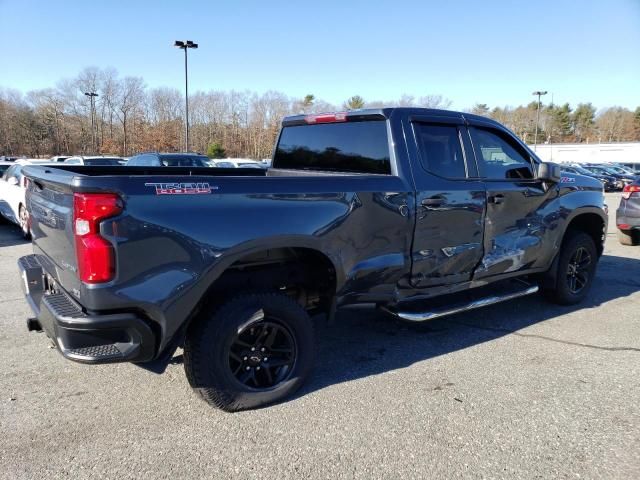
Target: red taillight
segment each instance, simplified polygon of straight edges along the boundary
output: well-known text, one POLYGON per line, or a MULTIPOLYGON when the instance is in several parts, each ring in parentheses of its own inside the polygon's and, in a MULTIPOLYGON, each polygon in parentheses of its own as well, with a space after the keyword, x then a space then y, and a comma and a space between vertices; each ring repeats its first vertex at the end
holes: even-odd
POLYGON ((308 115, 305 117, 305 121, 307 124, 332 123, 347 122, 347 112, 338 112, 336 113, 332 113, 313 115, 308 115))
POLYGON ((635 185, 629 184, 624 186, 622 196, 623 198, 628 199, 632 196, 633 193, 636 193, 640 192, 640 185, 635 185))
POLYGON ((102 220, 117 215, 122 212, 122 203, 118 195, 109 193, 74 193, 74 229, 77 261, 80 279, 87 283, 98 283, 112 280, 115 273, 115 265, 113 245, 100 235, 99 225, 102 220))

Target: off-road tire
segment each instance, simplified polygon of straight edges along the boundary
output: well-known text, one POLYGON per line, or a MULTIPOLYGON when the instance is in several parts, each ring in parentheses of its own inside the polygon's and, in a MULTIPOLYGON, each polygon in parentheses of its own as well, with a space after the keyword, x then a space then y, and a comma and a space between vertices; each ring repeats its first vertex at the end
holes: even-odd
POLYGON ((313 323, 307 312, 296 302, 286 295, 277 293, 255 293, 238 295, 210 312, 205 313, 190 326, 185 340, 184 351, 184 368, 191 387, 209 404, 225 411, 231 412, 261 407, 281 400, 297 391, 309 376, 314 365, 316 348, 313 323), (286 328, 295 342, 295 361, 286 378, 274 386, 260 389, 243 384, 235 377, 229 362, 229 352, 240 332, 252 327, 260 328, 259 321, 251 322, 251 318, 262 309, 266 321, 275 319, 286 328))
POLYGON ((557 264, 555 287, 546 289, 542 291, 546 298, 555 303, 562 305, 572 305, 581 302, 587 295, 592 285, 597 266, 598 254, 593 238, 589 235, 580 231, 568 231, 562 245, 557 264), (575 258, 576 253, 581 249, 588 254, 590 258, 590 264, 584 271, 586 280, 585 285, 577 292, 572 291, 569 278, 570 274, 570 265, 575 258))

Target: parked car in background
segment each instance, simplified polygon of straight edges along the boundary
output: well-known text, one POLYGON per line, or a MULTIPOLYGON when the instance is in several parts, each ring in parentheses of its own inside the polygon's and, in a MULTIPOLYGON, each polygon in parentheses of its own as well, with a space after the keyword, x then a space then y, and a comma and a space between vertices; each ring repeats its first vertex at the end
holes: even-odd
POLYGON ((67 159, 70 158, 70 155, 60 155, 56 156, 52 156, 49 160, 51 162, 63 162, 67 159))
POLYGON ((0 156, 0 161, 8 162, 12 162, 16 161, 19 157, 15 156, 0 156))
POLYGON ((146 152, 131 157, 126 164, 126 166, 175 167, 209 167, 210 165, 208 157, 195 153, 168 153, 146 152))
POLYGON ((612 165, 607 165, 608 169, 613 171, 621 175, 629 176, 634 178, 639 176, 639 173, 625 166, 616 164, 610 164, 612 165))
POLYGON ((52 163, 42 160, 31 160, 21 159, 9 164, 9 168, 5 169, 0 180, 0 214, 8 220, 20 226, 24 238, 29 238, 30 231, 29 226, 29 215, 25 201, 25 193, 28 180, 22 173, 22 169, 27 165, 47 165, 52 163))
POLYGON ((560 165, 563 172, 582 175, 598 179, 603 185, 604 190, 608 192, 616 190, 616 179, 612 176, 597 174, 590 171, 578 165, 560 165))
POLYGON ((113 156, 73 156, 63 160, 65 164, 79 165, 102 166, 117 166, 121 165, 122 158, 113 156))
POLYGON ((588 164, 583 167, 597 174, 603 175, 607 175, 615 178, 616 184, 617 189, 622 190, 625 185, 632 183, 636 179, 632 176, 627 174, 620 174, 611 169, 607 166, 598 164, 588 164))
POLYGON ((632 183, 624 187, 619 207, 616 212, 616 223, 619 242, 624 245, 637 245, 640 241, 640 180, 637 180, 632 183))

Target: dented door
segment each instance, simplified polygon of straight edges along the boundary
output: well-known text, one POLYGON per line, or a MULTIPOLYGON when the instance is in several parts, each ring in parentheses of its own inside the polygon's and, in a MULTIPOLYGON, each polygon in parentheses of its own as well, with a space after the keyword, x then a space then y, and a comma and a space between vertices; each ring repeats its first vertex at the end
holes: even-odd
POLYGON ((411 283, 418 288, 452 284, 470 280, 483 255, 483 223, 486 205, 486 195, 484 183, 478 180, 473 154, 462 116, 413 116, 407 124, 412 134, 406 136, 414 140, 409 148, 415 155, 413 172, 416 186, 416 221, 412 254, 411 283))
POLYGON ((480 176, 485 180, 487 201, 484 241, 484 255, 474 274, 474 279, 507 273, 534 269, 541 266, 548 260, 548 255, 544 253, 545 238, 557 214, 551 202, 557 194, 556 189, 550 188, 535 178, 534 162, 527 150, 510 132, 475 121, 469 129, 472 139, 480 176))

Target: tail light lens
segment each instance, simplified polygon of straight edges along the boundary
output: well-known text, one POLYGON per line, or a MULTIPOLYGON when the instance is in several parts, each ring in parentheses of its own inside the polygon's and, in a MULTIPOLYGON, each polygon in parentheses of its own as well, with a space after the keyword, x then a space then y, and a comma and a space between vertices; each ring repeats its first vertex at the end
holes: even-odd
POLYGON ((113 280, 115 273, 115 262, 113 245, 100 235, 100 222, 121 213, 123 209, 122 202, 118 195, 109 193, 74 193, 74 228, 77 263, 80 279, 87 283, 99 283, 113 280))
POLYGON ((623 189, 622 196, 624 199, 628 199, 634 194, 632 193, 636 193, 640 192, 640 185, 634 185, 626 184, 623 189))

